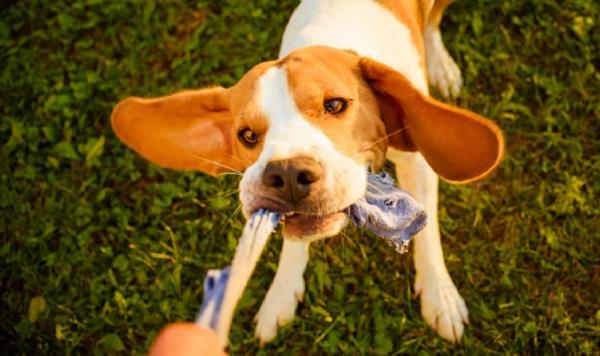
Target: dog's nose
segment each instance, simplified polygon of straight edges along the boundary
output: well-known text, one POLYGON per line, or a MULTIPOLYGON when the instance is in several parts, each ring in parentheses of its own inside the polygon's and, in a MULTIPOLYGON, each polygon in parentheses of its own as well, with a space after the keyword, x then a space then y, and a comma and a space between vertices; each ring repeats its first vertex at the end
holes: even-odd
POLYGON ((274 194, 287 202, 295 204, 309 195, 312 188, 317 181, 319 181, 322 175, 322 168, 320 164, 313 159, 302 157, 292 158, 292 159, 273 161, 268 163, 263 173, 262 181, 265 186, 271 189, 274 194))

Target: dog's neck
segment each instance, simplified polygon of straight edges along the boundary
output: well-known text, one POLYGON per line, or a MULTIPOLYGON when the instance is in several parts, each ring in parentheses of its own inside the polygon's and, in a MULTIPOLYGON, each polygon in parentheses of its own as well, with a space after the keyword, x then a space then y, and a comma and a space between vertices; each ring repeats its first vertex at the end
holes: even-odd
POLYGON ((415 87, 424 93, 428 92, 425 70, 420 31, 413 22, 409 23, 402 21, 402 17, 394 13, 402 10, 387 8, 383 5, 371 0, 304 0, 293 14, 286 28, 283 38, 279 58, 284 57, 292 51, 299 48, 316 45, 322 45, 354 51, 361 55, 374 59, 395 69, 407 77, 415 87))

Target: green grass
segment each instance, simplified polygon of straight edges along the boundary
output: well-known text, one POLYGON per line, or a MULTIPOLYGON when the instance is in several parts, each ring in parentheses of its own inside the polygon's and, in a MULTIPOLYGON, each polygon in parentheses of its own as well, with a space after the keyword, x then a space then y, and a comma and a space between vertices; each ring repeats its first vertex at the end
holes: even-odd
MULTIPOLYGON (((128 95, 157 95, 209 84, 232 85, 252 65, 276 56, 280 36, 296 1, 183 1, 24 0, 4 2, 0 14, 0 265, 0 334, 3 354, 38 354, 143 353, 162 325, 173 320, 192 320, 200 304, 202 279, 206 269, 225 266, 231 259, 243 222, 235 195, 217 198, 236 190, 236 177, 213 179, 201 174, 171 172, 148 164, 122 145, 110 130, 109 115, 116 101, 128 95)), ((411 298, 414 273, 410 256, 399 256, 380 240, 350 228, 343 235, 314 245, 307 273, 307 293, 294 322, 281 330, 275 342, 259 350, 252 321, 276 268, 280 237, 269 246, 239 307, 231 334, 232 354, 318 354, 455 353, 566 354, 600 354, 600 231, 600 69, 600 6, 594 1, 514 0, 459 1, 451 7, 443 25, 447 45, 463 71, 465 87, 457 103, 494 119, 505 131, 508 155, 491 179, 465 186, 441 185, 441 225, 448 268, 469 307, 471 322, 459 347, 443 342, 421 320, 418 301, 411 298)))

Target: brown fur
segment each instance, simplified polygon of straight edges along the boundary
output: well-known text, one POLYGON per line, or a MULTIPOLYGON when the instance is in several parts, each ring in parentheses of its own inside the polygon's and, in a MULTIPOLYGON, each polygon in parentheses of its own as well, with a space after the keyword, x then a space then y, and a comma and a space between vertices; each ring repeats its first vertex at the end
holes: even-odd
POLYGON ((392 69, 382 64, 364 57, 360 63, 363 73, 375 90, 389 97, 394 106, 398 106, 398 112, 411 140, 434 170, 442 177, 452 182, 459 183, 465 183, 485 177, 498 165, 504 153, 504 143, 501 131, 494 123, 472 112, 443 103, 422 94, 412 86, 408 80, 392 69))

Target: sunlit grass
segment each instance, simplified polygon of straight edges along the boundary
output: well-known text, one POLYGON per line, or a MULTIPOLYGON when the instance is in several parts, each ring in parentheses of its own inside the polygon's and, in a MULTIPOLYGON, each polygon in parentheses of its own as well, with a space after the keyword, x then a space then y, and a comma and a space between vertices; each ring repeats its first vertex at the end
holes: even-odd
MULTIPOLYGON (((143 353, 161 326, 172 320, 192 320, 200 304, 204 271, 229 264, 243 223, 235 195, 216 199, 237 189, 237 176, 214 179, 201 174, 170 172, 148 164, 123 146, 111 132, 108 121, 113 104, 127 95, 159 95, 186 88, 215 84, 230 86, 254 64, 276 56, 280 37, 296 1, 111 1, 16 1, 0 10, 0 240, 0 277, 2 354, 143 353)), ((596 353, 600 331, 599 276, 600 109, 600 56, 599 5, 591 1, 505 1, 459 1, 450 8, 443 26, 446 43, 463 71, 465 89, 455 102, 494 119, 505 131, 508 156, 491 179, 465 186, 442 185, 440 219, 448 268, 469 307, 471 323, 460 346, 452 346, 436 336, 421 320, 418 301, 412 298, 413 269, 410 255, 399 256, 379 239, 349 228, 343 235, 314 245, 306 274, 307 293, 294 322, 281 330, 275 342, 259 350, 252 320, 275 271, 281 241, 277 237, 264 254, 235 319, 231 336, 233 354, 324 353, 374 354, 426 352, 560 354, 596 353)))

